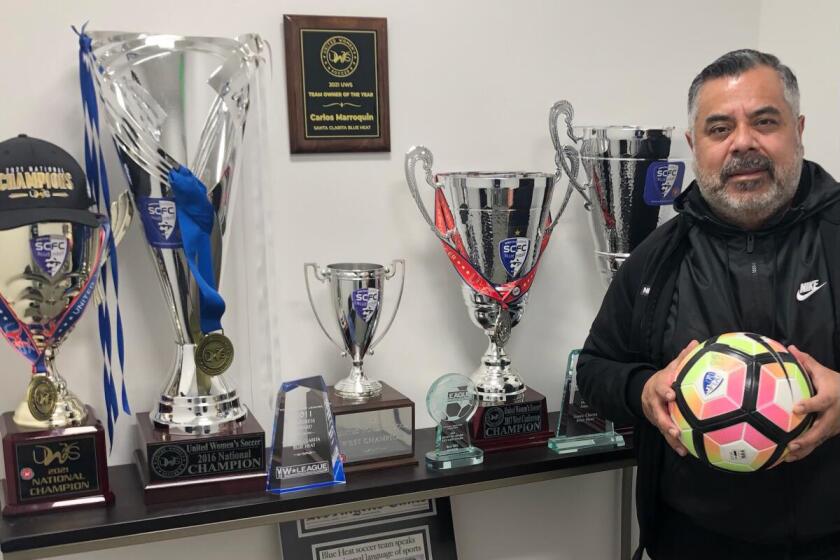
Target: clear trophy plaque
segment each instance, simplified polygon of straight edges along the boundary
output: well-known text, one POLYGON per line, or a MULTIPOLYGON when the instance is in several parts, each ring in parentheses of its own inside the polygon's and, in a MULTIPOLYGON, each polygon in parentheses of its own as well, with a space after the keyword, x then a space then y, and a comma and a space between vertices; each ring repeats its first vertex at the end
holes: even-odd
POLYGON ((267 480, 267 492, 281 493, 346 483, 344 469, 341 459, 326 384, 322 376, 315 376, 283 383, 277 397, 271 459, 267 480))
POLYGON ((452 373, 438 378, 431 386, 427 394, 426 403, 430 415, 438 424, 436 429, 435 448, 425 454, 427 469, 440 470, 482 464, 485 452, 471 444, 469 420, 476 411, 478 404, 478 396, 474 382, 469 377, 452 373))
POLYGON ((563 390, 556 436, 550 439, 548 445, 551 449, 559 453, 570 453, 593 447, 617 447, 625 445, 623 437, 614 430, 613 422, 604 418, 588 405, 577 389, 576 374, 577 362, 580 350, 574 350, 570 353, 564 381, 563 390))

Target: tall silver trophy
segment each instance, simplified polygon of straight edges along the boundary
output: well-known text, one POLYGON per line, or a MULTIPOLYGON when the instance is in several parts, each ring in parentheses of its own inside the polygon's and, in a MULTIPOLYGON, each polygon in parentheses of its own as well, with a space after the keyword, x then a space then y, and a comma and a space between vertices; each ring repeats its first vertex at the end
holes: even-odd
POLYGON ((315 263, 305 263, 304 268, 308 296, 316 319, 323 332, 339 349, 343 355, 349 356, 352 361, 351 373, 335 385, 335 391, 341 398, 360 399, 379 396, 383 390, 381 382, 367 378, 363 370, 364 356, 368 353, 372 354, 374 348, 390 329, 400 304, 405 278, 405 260, 393 260, 390 267, 369 263, 337 263, 321 268, 315 263), (390 316, 379 336, 374 339, 380 320, 380 313, 384 299, 386 279, 393 279, 398 272, 398 268, 402 269, 390 316), (319 282, 327 284, 330 298, 332 321, 322 318, 314 301, 310 281, 310 273, 319 282), (335 334, 336 328, 327 329, 325 321, 336 326, 339 336, 335 334))
POLYGON ((429 227, 440 240, 447 255, 463 280, 462 293, 472 321, 488 335, 489 344, 479 366, 472 375, 479 401, 479 407, 471 422, 475 430, 471 438, 485 451, 492 450, 494 437, 500 443, 515 432, 506 430, 511 426, 525 426, 532 419, 535 433, 543 434, 547 428, 544 397, 527 387, 509 358, 504 348, 514 327, 521 321, 529 298, 529 290, 552 231, 562 214, 571 192, 567 192, 562 206, 552 221, 550 208, 559 173, 521 172, 457 172, 432 175, 433 155, 426 147, 418 146, 410 149, 405 158, 405 173, 410 192, 429 227), (426 182, 434 190, 435 204, 434 215, 429 212, 422 200, 416 176, 417 163, 422 164, 426 182), (528 414, 518 418, 515 405, 505 408, 502 404, 523 401, 540 403, 528 414))
POLYGON ((577 126, 573 124, 574 110, 570 102, 563 100, 554 104, 549 113, 549 129, 558 162, 566 168, 571 183, 584 199, 589 215, 598 269, 605 284, 609 284, 620 266, 633 250, 659 225, 675 215, 672 206, 674 200, 691 180, 690 149, 682 133, 673 127, 603 126, 577 126), (582 167, 585 176, 582 181, 573 167, 582 167), (563 143, 563 131, 571 142, 563 143))
POLYGON ((391 328, 401 301, 405 278, 405 260, 397 259, 388 266, 370 263, 337 263, 321 267, 314 263, 304 264, 304 273, 309 300, 317 322, 324 333, 352 363, 349 375, 328 388, 330 405, 335 417, 335 425, 345 469, 349 472, 417 463, 414 457, 414 429, 415 405, 411 400, 387 383, 368 378, 364 373, 363 362, 366 354, 370 354, 391 328), (323 306, 323 298, 311 287, 311 277, 327 287, 328 302, 323 306), (386 285, 396 283, 396 289, 389 297, 386 285))
POLYGON ((246 120, 262 117, 252 113, 252 102, 263 60, 265 44, 258 35, 246 35, 237 39, 112 32, 89 32, 91 57, 96 69, 95 81, 104 120, 109 124, 136 208, 143 221, 145 236, 174 327, 175 358, 163 391, 150 414, 151 427, 142 415, 138 420, 146 447, 151 487, 157 479, 169 481, 196 472, 215 472, 236 477, 255 470, 256 452, 245 468, 226 470, 218 465, 201 470, 200 457, 184 456, 189 447, 164 453, 165 460, 154 456, 155 431, 192 436, 246 431, 256 441, 264 436, 225 373, 235 357, 233 346, 222 330, 221 319, 225 305, 217 290, 229 229, 237 166, 241 159, 246 120), (171 464, 186 465, 183 472, 167 472, 171 464))
MULTIPOLYGON (((584 199, 595 247, 594 253, 598 271, 604 285, 608 286, 622 264, 642 241, 662 223, 675 215, 672 203, 691 179, 690 150, 684 135, 674 127, 602 126, 574 126, 574 107, 567 101, 557 101, 549 111, 549 129, 557 163, 566 170, 571 185, 584 199), (584 177, 580 179, 578 171, 582 168, 584 177), (564 133, 570 142, 563 142, 564 133)), ((560 453, 572 452, 585 447, 622 445, 623 437, 615 432, 613 424, 590 408, 577 391, 576 368, 580 350, 573 350, 569 356, 557 434, 549 443, 550 447, 560 453)), ((631 427, 620 427, 620 432, 629 432, 631 427)))

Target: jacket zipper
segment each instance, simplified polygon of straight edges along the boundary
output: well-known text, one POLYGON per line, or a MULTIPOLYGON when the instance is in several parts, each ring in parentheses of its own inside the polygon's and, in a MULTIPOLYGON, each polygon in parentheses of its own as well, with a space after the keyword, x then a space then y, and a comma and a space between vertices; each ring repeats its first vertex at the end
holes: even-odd
MULTIPOLYGON (((754 236, 751 232, 747 234, 746 243, 746 251, 748 254, 752 254, 754 249, 754 236)), ((755 263, 753 263, 753 270, 755 267, 755 263)))

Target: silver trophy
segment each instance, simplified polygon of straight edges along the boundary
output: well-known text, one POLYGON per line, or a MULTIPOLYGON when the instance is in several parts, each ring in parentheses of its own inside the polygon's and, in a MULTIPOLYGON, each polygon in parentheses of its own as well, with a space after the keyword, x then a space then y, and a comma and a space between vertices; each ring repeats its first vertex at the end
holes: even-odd
POLYGON ((99 71, 95 77, 102 110, 115 140, 122 165, 128 177, 133 200, 143 220, 146 238, 175 330, 175 360, 164 389, 150 416, 156 426, 174 433, 191 434, 215 433, 244 419, 248 413, 237 392, 223 373, 232 359, 232 346, 202 346, 202 339, 214 336, 200 331, 200 291, 181 242, 181 229, 170 172, 184 165, 206 188, 213 212, 211 237, 212 273, 218 286, 233 194, 233 181, 240 157, 244 130, 252 96, 265 45, 258 35, 247 35, 237 39, 90 31, 92 52, 99 71), (210 370, 202 364, 218 365, 218 369, 210 370))
MULTIPOLYGON (((0 317, 5 335, 15 348, 31 359, 38 354, 43 362, 43 372, 33 376, 28 397, 17 406, 13 418, 18 426, 35 429, 62 428, 81 425, 87 420, 87 406, 67 388, 67 383, 55 367, 55 358, 59 347, 69 334, 89 302, 103 297, 98 279, 99 270, 108 258, 108 238, 110 227, 107 218, 100 216, 100 227, 68 222, 40 222, 0 231, 0 244, 3 248, 3 259, 0 268, 0 317)), ((122 197, 113 204, 114 241, 118 244, 131 222, 132 208, 127 198, 122 197)))
POLYGON ((485 332, 489 339, 489 346, 472 378, 481 402, 505 401, 514 399, 525 392, 526 387, 504 350, 512 328, 520 322, 529 298, 528 292, 548 236, 560 218, 572 192, 567 190, 563 203, 555 218, 550 221, 550 208, 555 185, 560 174, 521 172, 463 172, 432 174, 433 155, 426 147, 418 146, 410 149, 405 158, 405 173, 409 188, 424 219, 442 242, 456 269, 465 281, 462 286, 463 296, 473 322, 485 332), (422 163, 426 181, 435 191, 436 209, 434 221, 421 199, 415 173, 417 163, 422 163))
POLYGON ((683 135, 676 132, 674 127, 649 128, 632 126, 573 126, 574 110, 569 101, 559 101, 550 109, 549 128, 558 164, 566 169, 571 185, 584 197, 589 214, 598 269, 605 284, 609 284, 620 266, 636 246, 659 225, 675 215, 672 205, 674 199, 690 181, 690 151, 683 135), (582 183, 578 180, 577 165, 583 168, 585 179, 582 183), (563 127, 572 144, 563 144, 561 137, 563 127))
MULTIPOLYGON (((608 286, 622 264, 636 247, 659 225, 675 215, 671 204, 689 181, 689 149, 684 136, 671 127, 605 126, 573 126, 574 110, 569 101, 557 101, 549 112, 549 130, 554 147, 556 164, 567 172, 571 186, 581 194, 585 202, 595 246, 595 258, 602 283, 608 286), (580 167, 586 176, 582 182, 577 178, 580 167), (561 137, 563 130, 571 143, 564 144, 561 137)), ((579 350, 572 350, 568 360, 556 436, 549 441, 549 447, 559 453, 572 453, 584 448, 620 446, 624 444, 623 437, 615 431, 613 423, 599 415, 581 396, 577 389, 576 372, 579 350)))
POLYGON ((365 354, 373 354, 374 348, 390 329, 400 304, 405 278, 405 260, 397 259, 388 267, 379 264, 361 263, 337 263, 321 268, 316 263, 305 263, 304 272, 309 300, 319 326, 326 335, 341 351, 342 355, 351 357, 352 363, 350 374, 335 385, 335 392, 345 399, 364 399, 381 395, 382 383, 367 378, 363 370, 363 362, 365 354), (380 335, 375 338, 384 299, 386 279, 393 279, 397 273, 399 267, 401 272, 392 312, 380 335), (324 321, 313 298, 310 282, 310 272, 319 282, 328 284, 332 320, 324 321), (326 327, 325 322, 331 325, 337 322, 338 336, 326 327))

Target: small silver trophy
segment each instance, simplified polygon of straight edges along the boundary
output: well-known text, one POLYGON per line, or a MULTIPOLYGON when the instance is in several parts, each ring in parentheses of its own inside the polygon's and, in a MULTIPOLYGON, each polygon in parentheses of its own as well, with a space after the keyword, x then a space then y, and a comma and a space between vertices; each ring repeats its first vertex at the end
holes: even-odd
POLYGON ((335 385, 334 392, 344 399, 362 399, 379 396, 382 392, 382 384, 378 381, 367 378, 363 370, 364 356, 368 353, 372 354, 375 347, 387 333, 395 318, 401 300, 405 277, 405 260, 398 259, 393 261, 390 267, 367 263, 337 263, 321 268, 315 263, 305 263, 304 268, 308 297, 315 317, 322 331, 339 349, 343 356, 349 356, 352 361, 351 373, 335 385), (315 279, 328 285, 333 319, 328 324, 337 323, 341 341, 327 329, 313 298, 310 282, 310 272, 315 279), (379 325, 381 308, 384 298, 385 280, 394 278, 398 268, 402 268, 392 312, 378 338, 374 337, 379 325))
POLYGON ((550 207, 557 175, 534 172, 457 172, 432 175, 433 155, 426 147, 418 146, 410 149, 405 158, 405 173, 409 188, 421 214, 434 234, 442 241, 445 251, 464 281, 462 292, 473 323, 484 330, 489 339, 489 346, 472 378, 480 401, 503 402, 522 395, 527 387, 503 350, 512 330, 521 321, 529 296, 528 292, 550 234, 562 214, 565 202, 554 219, 550 220, 550 207), (418 163, 422 163, 426 181, 435 193, 435 221, 421 200, 414 169, 418 163))
MULTIPOLYGON (((674 127, 598 126, 573 126, 574 110, 569 101, 557 101, 549 112, 549 131, 554 146, 557 165, 566 171, 571 185, 584 198, 595 246, 595 258, 602 283, 608 287, 621 265, 635 248, 659 225, 675 215, 671 204, 690 180, 690 150, 683 134, 676 132, 674 127), (563 144, 561 137, 563 127, 572 144, 563 144), (582 185, 578 178, 578 171, 582 166, 586 177, 582 185)), ((573 350, 569 355, 565 378, 557 433, 549 442, 549 447, 559 453, 571 453, 583 448, 620 446, 625 442, 611 422, 601 416, 584 401, 577 390, 576 369, 580 350, 573 350)))

